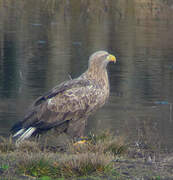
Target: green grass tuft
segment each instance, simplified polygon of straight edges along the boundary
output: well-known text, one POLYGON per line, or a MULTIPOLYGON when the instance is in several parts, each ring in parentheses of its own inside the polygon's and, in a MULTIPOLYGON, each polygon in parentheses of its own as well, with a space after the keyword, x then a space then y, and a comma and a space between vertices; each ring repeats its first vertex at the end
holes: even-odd
POLYGON ((96 153, 85 153, 83 154, 81 153, 77 155, 70 155, 62 154, 61 157, 56 159, 55 161, 53 157, 40 156, 39 158, 33 157, 32 158, 28 157, 28 159, 24 159, 24 160, 19 162, 18 167, 19 170, 22 174, 39 178, 47 177, 54 178, 60 178, 67 177, 65 178, 74 177, 87 176, 93 174, 102 174, 107 173, 111 171, 113 167, 112 161, 114 157, 112 155, 96 153))
POLYGON ((37 179, 39 180, 52 180, 52 178, 48 176, 43 176, 39 178, 37 179))
POLYGON ((26 164, 19 165, 18 167, 20 172, 26 175, 30 175, 29 176, 45 178, 50 177, 50 178, 57 177, 59 174, 58 168, 57 168, 52 164, 48 161, 44 159, 42 159, 38 161, 34 161, 26 162, 26 164))

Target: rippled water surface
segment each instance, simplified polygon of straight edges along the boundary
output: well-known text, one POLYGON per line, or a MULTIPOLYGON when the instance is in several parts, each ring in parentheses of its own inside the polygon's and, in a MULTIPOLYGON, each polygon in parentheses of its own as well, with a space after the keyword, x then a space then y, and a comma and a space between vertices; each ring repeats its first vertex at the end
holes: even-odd
POLYGON ((117 134, 121 134, 135 142, 144 142, 156 144, 160 147, 171 150, 173 146, 173 116, 172 112, 173 94, 173 17, 169 13, 173 11, 172 4, 162 4, 160 9, 157 3, 149 6, 146 3, 136 4, 132 1, 127 4, 122 1, 117 1, 117 3, 106 1, 99 4, 87 1, 82 1, 78 3, 66 1, 48 1, 41 0, 37 1, 6 1, 0 5, 0 134, 7 136, 10 128, 13 124, 22 118, 28 107, 35 98, 47 91, 59 83, 69 78, 69 74, 73 78, 78 76, 87 69, 87 64, 89 55, 98 50, 107 50, 111 53, 116 55, 117 59, 117 64, 110 64, 108 68, 110 80, 111 93, 110 98, 106 105, 93 116, 89 119, 87 131, 98 131, 106 128, 110 129, 117 134))

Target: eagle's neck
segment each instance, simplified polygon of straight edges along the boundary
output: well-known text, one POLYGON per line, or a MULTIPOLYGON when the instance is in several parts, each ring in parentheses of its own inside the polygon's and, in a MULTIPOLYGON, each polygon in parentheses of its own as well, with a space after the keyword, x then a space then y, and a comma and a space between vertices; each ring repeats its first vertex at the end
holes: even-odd
POLYGON ((102 68, 104 67, 97 67, 99 66, 93 67, 94 66, 90 67, 89 67, 87 71, 83 74, 84 77, 90 80, 96 81, 100 86, 102 88, 107 91, 104 92, 107 92, 107 97, 109 94, 109 82, 108 75, 106 67, 102 68))

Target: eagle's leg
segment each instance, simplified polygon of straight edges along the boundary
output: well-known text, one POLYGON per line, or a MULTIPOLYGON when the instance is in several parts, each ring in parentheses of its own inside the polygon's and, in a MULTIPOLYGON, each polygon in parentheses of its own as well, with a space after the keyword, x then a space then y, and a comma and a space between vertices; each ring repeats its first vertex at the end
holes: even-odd
POLYGON ((85 129, 86 125, 86 119, 79 119, 77 120, 72 120, 69 124, 67 132, 67 134, 74 138, 79 138, 84 136, 85 129))

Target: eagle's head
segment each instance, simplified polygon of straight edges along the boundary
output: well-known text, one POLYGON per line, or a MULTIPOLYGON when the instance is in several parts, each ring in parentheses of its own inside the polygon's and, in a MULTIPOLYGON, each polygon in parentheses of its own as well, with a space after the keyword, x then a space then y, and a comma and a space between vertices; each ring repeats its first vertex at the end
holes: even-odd
POLYGON ((116 60, 116 57, 114 55, 107 53, 109 52, 103 51, 98 51, 94 53, 90 56, 89 61, 89 67, 94 66, 100 67, 102 68, 106 68, 106 67, 109 62, 114 62, 115 64, 116 60))

